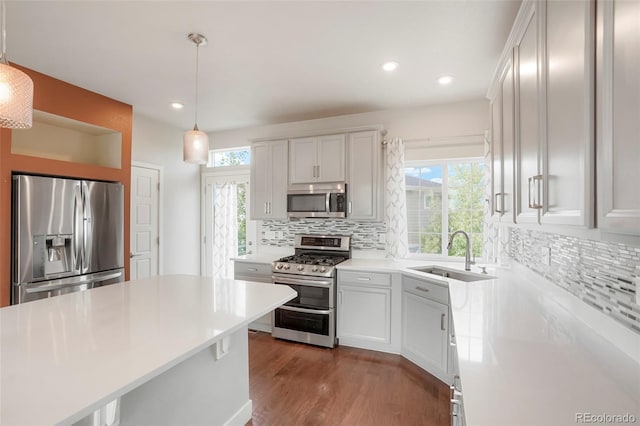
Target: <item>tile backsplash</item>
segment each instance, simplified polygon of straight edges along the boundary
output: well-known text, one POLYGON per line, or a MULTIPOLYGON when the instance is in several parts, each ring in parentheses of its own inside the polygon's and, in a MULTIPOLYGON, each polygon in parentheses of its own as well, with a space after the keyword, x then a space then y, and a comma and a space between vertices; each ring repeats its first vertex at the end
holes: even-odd
POLYGON ((363 222, 344 219, 292 219, 288 220, 263 221, 259 231, 260 244, 281 247, 294 246, 294 236, 301 233, 318 234, 337 234, 352 235, 351 243, 354 249, 375 250, 385 250, 385 242, 381 239, 381 235, 386 236, 387 229, 385 224, 381 222, 363 222))
POLYGON ((511 227, 510 232, 510 257, 575 295, 586 303, 603 312, 634 331, 640 334, 640 306, 637 302, 636 292, 640 290, 640 248, 617 243, 591 240, 531 230, 520 229, 511 227))

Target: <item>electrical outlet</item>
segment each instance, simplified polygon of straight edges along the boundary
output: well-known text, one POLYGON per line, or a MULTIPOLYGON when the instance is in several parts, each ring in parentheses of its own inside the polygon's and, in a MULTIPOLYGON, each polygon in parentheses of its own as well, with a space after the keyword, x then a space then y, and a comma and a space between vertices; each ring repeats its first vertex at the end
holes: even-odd
POLYGON ((284 238, 284 232, 282 231, 275 231, 275 239, 279 239, 280 240, 284 238))
POLYGON ((551 248, 549 247, 541 247, 540 250, 541 260, 544 265, 550 266, 551 264, 551 248))
POLYGON ((384 233, 380 233, 378 237, 379 239, 379 243, 386 243, 386 234, 384 233))
POLYGON ((274 239, 275 237, 275 231, 265 231, 265 239, 274 239))
POLYGON ((230 336, 226 336, 214 344, 215 348, 214 359, 216 361, 228 354, 230 347, 230 336))

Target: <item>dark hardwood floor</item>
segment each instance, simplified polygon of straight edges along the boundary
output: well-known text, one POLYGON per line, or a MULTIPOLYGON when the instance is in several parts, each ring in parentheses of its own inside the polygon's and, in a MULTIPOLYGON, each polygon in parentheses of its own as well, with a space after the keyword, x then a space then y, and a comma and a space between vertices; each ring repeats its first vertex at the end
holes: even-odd
POLYGON ((449 409, 449 387, 400 356, 378 352, 345 347, 329 349, 273 339, 269 333, 249 332, 250 396, 253 401, 253 419, 247 424, 252 426, 321 425, 358 425, 369 426, 404 425, 446 426, 450 424, 449 409))

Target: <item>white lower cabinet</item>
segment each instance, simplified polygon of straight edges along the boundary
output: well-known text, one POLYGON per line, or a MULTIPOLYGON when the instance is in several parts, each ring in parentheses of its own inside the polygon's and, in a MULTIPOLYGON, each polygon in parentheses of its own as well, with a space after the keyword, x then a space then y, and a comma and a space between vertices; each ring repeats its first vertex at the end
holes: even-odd
POLYGON ((390 344, 390 324, 391 290, 387 288, 381 288, 358 286, 342 285, 339 290, 339 310, 342 314, 339 323, 339 335, 341 339, 355 339, 377 343, 390 344))
POLYGON ((447 303, 448 289, 442 286, 410 277, 402 277, 402 355, 445 382, 449 382, 448 369, 449 335, 449 307, 447 303))
POLYGON ((349 346, 395 353, 398 353, 398 345, 393 336, 393 320, 395 312, 392 286, 393 274, 349 270, 338 272, 337 336, 341 345, 349 346))
MULTIPOLYGON (((253 281, 267 283, 272 283, 271 276, 271 263, 245 262, 234 261, 234 280, 240 280, 253 281)), ((259 318, 255 321, 249 324, 248 329, 263 331, 271 333, 272 329, 271 312, 259 318)))
POLYGON ((451 311, 450 314, 450 323, 449 332, 450 336, 449 349, 449 372, 452 377, 450 388, 450 404, 451 422, 452 426, 465 426, 466 424, 464 409, 462 386, 460 375, 458 357, 456 349, 455 327, 451 318, 451 311))

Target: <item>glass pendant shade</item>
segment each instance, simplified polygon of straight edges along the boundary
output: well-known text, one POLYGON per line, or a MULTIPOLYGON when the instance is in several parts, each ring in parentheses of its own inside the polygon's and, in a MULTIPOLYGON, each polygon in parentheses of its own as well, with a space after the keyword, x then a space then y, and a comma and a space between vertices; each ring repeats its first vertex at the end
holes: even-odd
POLYGON ((23 129, 27 129, 32 127, 33 100, 33 82, 29 76, 23 72, 0 61, 0 127, 6 128, 23 129))
POLYGON ((196 129, 185 132, 183 138, 183 159, 185 162, 197 164, 205 164, 208 162, 209 146, 209 140, 208 136, 205 132, 199 131, 196 127, 196 129))

